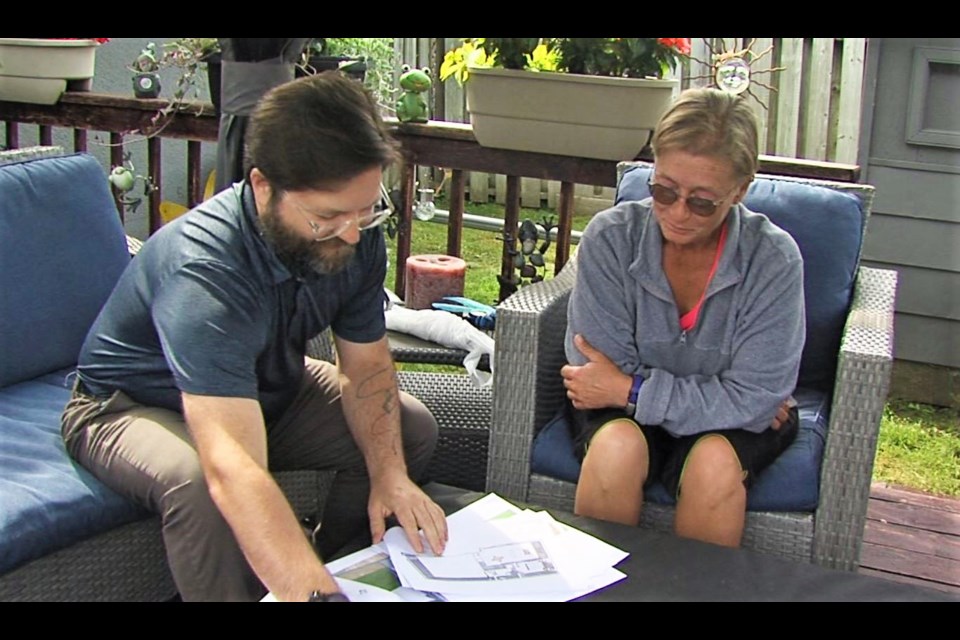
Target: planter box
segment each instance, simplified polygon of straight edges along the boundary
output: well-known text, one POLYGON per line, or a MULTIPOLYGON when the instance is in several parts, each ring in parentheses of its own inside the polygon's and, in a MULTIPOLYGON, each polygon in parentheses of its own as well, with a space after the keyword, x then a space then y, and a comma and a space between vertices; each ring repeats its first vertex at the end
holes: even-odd
POLYGON ((634 159, 644 146, 659 119, 671 103, 679 82, 674 80, 599 77, 572 74, 498 69, 471 68, 469 79, 465 86, 468 109, 475 137, 480 144, 488 147, 610 160, 634 159))
POLYGON ((95 53, 99 44, 93 40, 66 40, 11 38, 0 38, 0 100, 46 104, 54 104, 68 87, 74 90, 89 90, 95 67, 95 53))

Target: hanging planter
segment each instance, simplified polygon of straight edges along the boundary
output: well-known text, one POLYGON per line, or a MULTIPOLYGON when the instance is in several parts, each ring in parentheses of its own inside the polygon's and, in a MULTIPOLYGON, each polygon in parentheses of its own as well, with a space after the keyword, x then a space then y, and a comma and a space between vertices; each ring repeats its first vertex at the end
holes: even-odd
POLYGON ((0 38, 0 100, 46 104, 55 104, 65 90, 83 91, 90 89, 95 67, 95 54, 100 42, 96 39, 60 39, 0 38))
POLYGON ((621 78, 492 68, 470 68, 470 82, 465 84, 467 108, 475 137, 480 144, 488 147, 610 160, 627 160, 635 158, 645 145, 651 132, 670 104, 679 81, 670 79, 621 78))

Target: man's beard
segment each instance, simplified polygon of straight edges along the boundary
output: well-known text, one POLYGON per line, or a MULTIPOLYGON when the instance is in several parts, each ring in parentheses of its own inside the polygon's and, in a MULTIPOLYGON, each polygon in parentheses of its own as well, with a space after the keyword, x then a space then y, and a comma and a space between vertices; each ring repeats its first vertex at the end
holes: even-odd
POLYGON ((334 274, 342 270, 352 259, 356 250, 355 246, 345 242, 338 237, 318 242, 311 239, 302 237, 286 226, 277 214, 272 202, 265 213, 260 218, 265 239, 274 250, 281 261, 292 273, 305 274, 312 270, 321 274, 334 274))

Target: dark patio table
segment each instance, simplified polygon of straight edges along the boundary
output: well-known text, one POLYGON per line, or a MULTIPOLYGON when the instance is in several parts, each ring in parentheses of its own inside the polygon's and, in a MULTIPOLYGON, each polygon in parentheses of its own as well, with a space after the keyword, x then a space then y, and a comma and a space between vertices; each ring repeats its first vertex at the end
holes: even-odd
MULTIPOLYGON (((923 587, 904 584, 876 577, 825 568, 807 563, 795 562, 749 550, 727 548, 674 536, 670 534, 582 517, 554 510, 548 510, 553 517, 628 552, 630 556, 615 567, 629 576, 624 580, 579 599, 590 602, 639 601, 756 601, 781 602, 960 602, 960 597, 923 587)), ((449 515, 466 506, 485 494, 431 482, 424 489, 449 515)), ((537 509, 535 505, 514 502, 519 506, 537 509)))

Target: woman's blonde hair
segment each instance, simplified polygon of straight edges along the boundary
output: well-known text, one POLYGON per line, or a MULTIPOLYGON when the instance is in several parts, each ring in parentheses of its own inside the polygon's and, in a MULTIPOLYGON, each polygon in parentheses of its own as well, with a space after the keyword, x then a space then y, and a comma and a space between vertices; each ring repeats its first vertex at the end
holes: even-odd
POLYGON ((738 179, 752 179, 758 169, 758 127, 755 115, 742 95, 734 95, 712 88, 701 88, 684 90, 661 118, 652 137, 652 148, 655 156, 669 150, 681 150, 692 154, 724 158, 729 160, 738 179))

